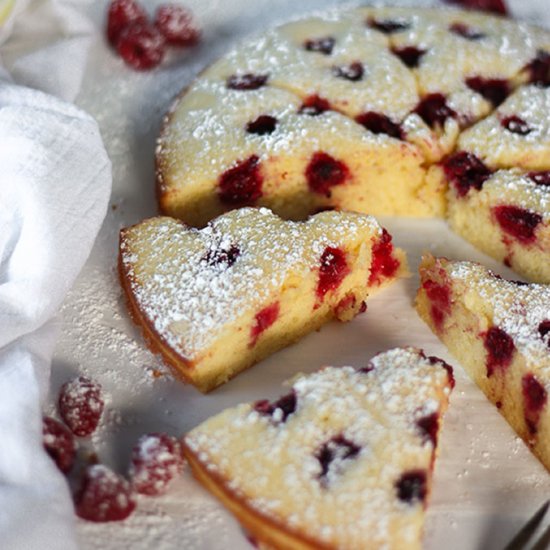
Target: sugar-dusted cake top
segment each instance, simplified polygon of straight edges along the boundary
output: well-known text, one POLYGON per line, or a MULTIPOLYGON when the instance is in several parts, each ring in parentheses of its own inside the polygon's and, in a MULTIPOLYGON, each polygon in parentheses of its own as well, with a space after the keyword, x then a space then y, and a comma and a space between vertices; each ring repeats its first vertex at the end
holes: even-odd
POLYGON ((489 116, 464 132, 460 137, 457 148, 473 153, 493 168, 505 168, 522 167, 534 170, 550 170, 550 88, 530 85, 518 89, 494 112, 489 116))
POLYGON ((152 218, 123 231, 121 239, 121 266, 130 283, 132 292, 142 313, 173 349, 190 359, 221 334, 223 327, 237 320, 245 309, 259 309, 280 292, 284 282, 293 278, 301 278, 318 269, 324 251, 329 247, 370 246, 382 236, 382 229, 374 218, 359 214, 339 212, 322 212, 304 222, 284 221, 266 208, 245 208, 232 211, 217 218, 201 230, 190 228, 172 218, 162 217, 152 218))
POLYGON ((435 358, 428 358, 419 350, 405 347, 378 354, 362 369, 347 367, 326 367, 315 373, 298 377, 287 395, 274 402, 261 401, 227 410, 201 424, 186 436, 185 445, 208 472, 223 482, 228 490, 254 510, 296 532, 338 548, 357 548, 367 537, 374 547, 385 544, 404 544, 392 547, 419 547, 423 512, 429 489, 434 454, 440 423, 453 382, 450 366, 435 358))
POLYGON ((289 219, 301 219, 323 206, 386 215, 443 215, 445 207, 444 192, 446 181, 436 182, 439 163, 459 150, 474 155, 491 169, 549 170, 550 134, 550 32, 506 18, 454 9, 362 7, 337 9, 296 20, 244 40, 211 65, 181 94, 166 118, 156 149, 158 193, 161 210, 199 227, 225 210, 245 205, 267 206, 289 219), (337 172, 340 177, 325 194, 310 184, 310 165, 320 151, 332 158, 322 166, 325 173, 337 172), (399 171, 410 175, 409 209, 402 209, 399 171), (222 186, 229 176, 239 186, 256 184, 254 189, 227 197, 222 186), (373 192, 371 181, 380 180, 380 187, 373 192), (341 175, 345 165, 347 178, 341 175))
MULTIPOLYGON (((286 90, 270 86, 265 86, 245 91, 227 89, 225 81, 205 79, 197 81, 182 98, 177 108, 170 116, 170 120, 158 145, 158 153, 163 174, 171 181, 180 181, 188 189, 204 190, 205 182, 216 181, 220 175, 245 159, 253 157, 262 165, 267 179, 282 164, 285 157, 295 159, 296 169, 288 161, 286 169, 291 175, 297 168, 305 170, 310 157, 320 150, 337 157, 342 147, 336 147, 337 143, 349 144, 347 149, 356 148, 383 150, 395 146, 393 137, 383 133, 377 134, 366 132, 364 127, 333 109, 329 102, 316 94, 303 99, 286 90)), ((161 188, 169 192, 171 186, 161 182, 161 188)), ((414 154, 413 147, 402 144, 410 154, 414 154)), ((402 130, 396 125, 396 134, 402 130)))
POLYGON ((530 172, 527 173, 520 170, 497 170, 483 185, 483 191, 493 197, 496 204, 500 203, 505 204, 511 204, 520 208, 528 212, 537 213, 541 218, 540 222, 548 223, 550 220, 550 187, 549 183, 543 184, 536 180, 545 179, 550 179, 550 173, 530 172))
POLYGON ((505 280, 497 276, 485 267, 475 262, 457 261, 443 262, 453 284, 460 283, 462 299, 467 306, 480 310, 487 315, 488 322, 504 331, 512 340, 518 351, 523 354, 533 371, 542 374, 542 379, 550 380, 550 286, 542 284, 526 283, 505 280))

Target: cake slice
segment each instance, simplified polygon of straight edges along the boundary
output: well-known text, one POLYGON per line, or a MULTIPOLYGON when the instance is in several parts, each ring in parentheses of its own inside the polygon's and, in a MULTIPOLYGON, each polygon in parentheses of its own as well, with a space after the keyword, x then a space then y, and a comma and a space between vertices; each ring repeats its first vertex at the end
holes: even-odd
POLYGON ((483 252, 500 261, 528 279, 539 283, 550 283, 550 171, 500 170, 493 172, 474 156, 468 153, 459 153, 446 161, 445 170, 449 177, 448 206, 447 217, 451 229, 466 239, 483 252))
POLYGON ((425 510, 430 491, 438 438, 442 420, 454 382, 451 368, 436 357, 427 357, 417 348, 392 349, 376 356, 363 368, 327 367, 295 380, 289 393, 274 402, 260 401, 226 410, 192 430, 184 439, 184 453, 196 478, 228 507, 262 547, 282 550, 307 549, 420 549, 425 510))
POLYGON ((518 89, 497 109, 489 116, 462 133, 458 142, 458 149, 476 155, 481 161, 494 168, 520 168, 539 171, 550 170, 550 89, 534 85, 528 85, 518 89))
POLYGON ((119 272, 132 314, 153 349, 159 351, 179 376, 204 392, 209 391, 261 359, 316 329, 331 319, 349 320, 364 309, 367 294, 394 279, 405 270, 404 252, 393 248, 390 235, 370 216, 351 213, 329 211, 320 213, 304 222, 284 221, 267 209, 243 208, 218 217, 201 230, 191 228, 172 218, 156 217, 122 230, 120 240, 119 272))
POLYGON ((455 9, 412 9, 397 7, 365 7, 357 9, 369 28, 378 29, 388 37, 392 53, 411 69, 416 78, 420 100, 404 124, 408 140, 419 145, 430 162, 437 161, 454 149, 459 130, 486 116, 510 94, 515 86, 515 78, 525 65, 535 57, 537 49, 531 37, 531 28, 501 17, 455 9), (428 134, 419 122, 423 122, 432 129, 432 135, 428 134))
POLYGON ((231 89, 225 81, 199 80, 175 105, 160 136, 157 151, 157 187, 161 212, 196 226, 203 226, 211 219, 230 209, 242 206, 266 206, 284 218, 298 220, 327 207, 379 215, 435 216, 444 214, 445 186, 429 186, 425 181, 424 158, 417 148, 385 133, 376 134, 354 121, 331 109, 327 101, 315 95, 303 100, 287 91, 263 85, 251 90, 231 89))
POLYGON ((547 401, 550 388, 550 287, 542 284, 530 284, 504 280, 478 263, 452 261, 425 255, 420 266, 421 285, 417 295, 416 306, 418 313, 461 363, 472 378, 544 465, 550 470, 550 416, 547 401))
POLYGON ((550 89, 530 85, 518 89, 490 116, 465 131, 459 139, 459 150, 439 164, 430 168, 430 176, 441 179, 440 188, 448 183, 447 204, 447 218, 452 229, 480 249, 533 281, 550 283, 550 151, 550 89))

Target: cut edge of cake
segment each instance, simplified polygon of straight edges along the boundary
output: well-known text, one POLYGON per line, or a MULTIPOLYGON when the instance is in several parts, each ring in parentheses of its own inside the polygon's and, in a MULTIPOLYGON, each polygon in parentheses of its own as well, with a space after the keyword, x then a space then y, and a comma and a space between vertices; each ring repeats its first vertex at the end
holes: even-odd
MULTIPOLYGON (((203 231, 187 227, 177 220, 163 217, 152 218, 121 231, 118 268, 120 281, 132 319, 142 330, 146 343, 154 353, 160 353, 179 378, 191 383, 204 393, 211 390, 280 349, 289 345, 333 319, 347 322, 366 309, 364 302, 367 296, 385 287, 398 278, 408 275, 406 256, 403 250, 393 246, 391 236, 371 216, 349 213, 331 213, 327 212, 311 217, 318 219, 338 218, 361 221, 365 226, 361 232, 373 231, 367 243, 358 234, 354 237, 357 250, 344 249, 345 276, 334 288, 329 285, 326 293, 318 294, 318 288, 313 287, 311 308, 307 307, 308 314, 286 315, 292 311, 292 300, 297 299, 300 289, 311 282, 302 283, 293 276, 281 283, 280 292, 256 309, 256 317, 249 321, 248 313, 236 318, 236 322, 241 324, 239 341, 232 344, 229 328, 217 333, 218 341, 216 349, 227 340, 228 344, 227 350, 222 354, 186 352, 168 331, 159 330, 155 318, 158 312, 141 304, 139 297, 140 284, 136 281, 134 269, 134 251, 129 249, 129 235, 136 227, 165 220, 196 235, 203 231), (285 321, 281 325, 274 322, 281 318, 285 321)), ((228 213, 218 219, 225 217, 246 216, 242 210, 228 213)), ((319 284, 320 274, 315 274, 311 284, 319 284)), ((282 222, 299 227, 307 222, 282 222)), ((281 219, 269 212, 269 216, 280 221, 281 219)), ((259 212, 266 209, 244 209, 259 212)), ((323 255, 318 261, 324 262, 323 255)), ((325 247, 325 254, 330 247, 325 247)), ((329 273, 333 266, 328 266, 329 273)))
MULTIPOLYGON (((282 517, 263 513, 255 509, 254 505, 238 486, 238 482, 232 485, 231 480, 226 478, 217 471, 217 466, 209 463, 206 440, 197 432, 202 428, 202 424, 183 438, 184 454, 196 479, 228 508, 236 517, 260 548, 310 550, 317 548, 332 549, 339 547, 318 537, 311 537, 309 533, 287 525, 282 517), (189 435, 194 441, 188 440, 189 435)), ((454 386, 454 379, 451 367, 442 360, 434 357, 426 357, 422 350, 409 347, 390 350, 377 354, 365 369, 351 369, 355 372, 370 373, 378 357, 384 358, 393 353, 403 352, 412 354, 420 360, 426 360, 430 365, 443 367, 447 372, 445 380, 433 395, 437 395, 437 414, 435 421, 422 426, 425 434, 431 433, 423 445, 431 444, 431 457, 426 464, 425 494, 422 499, 420 520, 423 525, 425 511, 428 504, 433 482, 433 472, 438 451, 438 440, 451 391, 454 386)), ((265 401, 258 401, 249 405, 241 405, 227 410, 214 417, 216 420, 226 413, 234 412, 238 416, 240 412, 251 414, 253 410, 260 411, 262 416, 265 401)), ((282 410, 282 420, 276 420, 272 429, 283 426, 288 414, 295 412, 287 410, 284 401, 287 395, 272 404, 276 411, 270 413, 275 418, 282 410)), ((292 380, 295 383, 336 367, 324 367, 310 375, 299 375, 292 380)), ((420 539, 406 545, 407 548, 420 548, 420 539)), ((378 542, 372 548, 387 548, 378 542)), ((407 506, 400 511, 407 514, 407 506)), ((218 430, 222 425, 219 421, 216 425, 218 430)), ((404 548, 405 546, 390 546, 392 548, 404 548)), ((421 423, 416 418, 416 425, 420 427, 421 423)), ((348 369, 351 367, 337 367, 337 369, 348 369)), ((294 388, 289 395, 296 395, 294 388)), ((395 491, 399 494, 397 485, 395 491)), ((296 414, 300 413, 299 407, 296 414)))
POLYGON ((420 282, 415 305, 419 315, 459 361, 467 373, 545 467, 550 471, 550 416, 548 412, 548 393, 550 389, 550 340, 544 340, 550 330, 550 289, 548 285, 504 280, 479 263, 436 258, 426 253, 420 265, 420 282), (458 287, 459 295, 455 295, 453 284, 458 287))

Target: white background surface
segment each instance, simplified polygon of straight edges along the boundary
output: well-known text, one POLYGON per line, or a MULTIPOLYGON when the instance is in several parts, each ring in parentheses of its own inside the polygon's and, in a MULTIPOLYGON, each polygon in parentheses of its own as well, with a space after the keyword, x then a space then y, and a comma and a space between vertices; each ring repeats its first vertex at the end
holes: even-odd
MULTIPOLYGON (((240 402, 275 397, 284 392, 281 383, 299 371, 309 372, 324 364, 363 366, 374 353, 397 345, 415 345, 452 363, 457 383, 445 421, 426 528, 425 546, 429 550, 499 549, 550 492, 550 479, 548 474, 418 317, 411 305, 418 282, 417 276, 400 282, 368 302, 368 312, 347 325, 333 324, 269 358, 206 397, 173 379, 158 359, 145 348, 140 333, 129 321, 116 277, 118 229, 155 214, 153 152, 162 116, 173 98, 199 70, 222 53, 240 37, 312 9, 335 4, 329 1, 301 1, 298 13, 295 0, 234 0, 187 2, 200 16, 205 32, 203 43, 196 49, 171 55, 160 69, 147 73, 134 73, 108 48, 101 31, 91 43, 89 60, 76 103, 97 118, 113 167, 113 194, 110 209, 89 262, 67 299, 59 319, 61 335, 52 367, 51 410, 60 384, 81 371, 101 382, 108 397, 105 418, 90 444, 102 461, 124 473, 132 445, 142 433, 162 430, 178 436, 216 412, 240 402)), ((250 547, 233 518, 186 473, 166 495, 157 499, 140 497, 136 513, 127 522, 110 524, 79 523, 78 528, 82 549, 189 549, 238 550, 250 547)), ((383 220, 397 243, 408 251, 411 270, 415 274, 421 252, 425 249, 451 258, 480 260, 504 276, 518 279, 516 275, 479 253, 448 230, 442 221, 387 220, 383 220)), ((539 21, 548 0, 510 0, 513 7, 539 21)), ((101 28, 106 8, 104 1, 86 7, 101 28)), ((151 12, 156 2, 148 2, 151 12)))

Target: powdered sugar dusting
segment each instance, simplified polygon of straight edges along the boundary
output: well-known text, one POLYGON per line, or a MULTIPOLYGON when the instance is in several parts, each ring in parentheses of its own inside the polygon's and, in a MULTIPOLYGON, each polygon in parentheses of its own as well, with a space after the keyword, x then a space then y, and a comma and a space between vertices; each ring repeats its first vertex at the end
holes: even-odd
MULTIPOLYGON (((172 107, 157 145, 158 178, 164 210, 199 226, 219 213, 215 206, 217 177, 236 163, 252 155, 270 167, 265 170, 269 182, 264 204, 279 208, 282 200, 280 181, 285 181, 288 188, 301 188, 304 193, 303 159, 337 139, 350 139, 380 153, 389 143, 386 134, 366 132, 353 119, 367 112, 383 114, 406 130, 405 140, 414 145, 410 152, 424 155, 429 164, 452 152, 461 129, 481 119, 481 125, 465 132, 482 135, 477 140, 482 148, 493 138, 489 156, 498 157, 497 168, 518 164, 532 150, 543 156, 546 149, 546 116, 539 116, 533 131, 521 141, 512 132, 491 131, 487 139, 484 129, 497 115, 483 121, 494 109, 492 95, 467 84, 471 79, 502 82, 507 94, 523 82, 519 75, 540 47, 542 31, 502 18, 450 9, 414 11, 406 8, 378 8, 367 7, 333 12, 286 24, 239 44, 206 70, 172 107), (442 94, 453 114, 434 129, 416 114, 416 108, 428 94, 442 94), (312 96, 322 97, 339 114, 327 112, 317 117, 305 117, 298 112, 299 103, 312 96), (264 114, 277 117, 277 131, 261 136, 245 134, 246 124, 264 114), (425 53, 418 67, 412 71, 391 53, 391 48, 421 48, 425 53), (199 196, 211 211, 194 215, 185 211, 187 203, 195 206, 199 196), (259 79, 262 83, 245 89, 229 89, 228 82, 259 79), (390 33, 368 21, 398 21, 399 25, 390 33), (352 80, 340 77, 343 67, 362 67, 352 80), (331 44, 325 52, 310 44, 331 44), (288 170, 288 162, 298 163, 296 172, 288 170), (462 33, 453 32, 453 26, 465 29, 462 33), (510 148, 517 152, 510 157, 510 148)), ((548 111, 543 105, 546 90, 520 86, 504 109, 521 107, 535 116, 548 111)))
POLYGON ((313 374, 298 378, 292 386, 298 400, 296 409, 283 423, 276 423, 247 404, 226 411, 202 424, 185 438, 185 442, 207 469, 222 476, 232 490, 262 514, 282 521, 314 538, 329 541, 333 544, 352 547, 366 537, 378 544, 387 544, 393 538, 391 523, 396 520, 412 540, 418 540, 422 523, 422 507, 399 501, 394 485, 404 472, 415 469, 430 472, 433 449, 432 442, 424 440, 416 425, 417 414, 444 410, 450 388, 448 375, 441 362, 427 359, 419 350, 408 348, 388 351, 373 358, 369 365, 373 369, 363 372, 350 367, 327 367, 313 374))
POLYGON ((512 169, 514 170, 499 170, 488 179, 483 185, 481 193, 486 193, 492 197, 491 202, 497 204, 505 202, 505 204, 512 204, 533 212, 539 213, 545 223, 550 223, 550 186, 538 185, 522 170, 512 169))
MULTIPOLYGON (((289 376, 297 369, 308 370, 335 355, 341 341, 313 336, 311 342, 273 358, 259 376, 255 370, 212 396, 198 399, 193 390, 174 381, 160 360, 149 352, 127 318, 114 269, 118 230, 156 212, 152 188, 153 170, 151 156, 159 122, 172 97, 206 65, 226 51, 233 37, 313 6, 312 2, 301 3, 260 1, 253 5, 241 2, 199 3, 194 11, 205 17, 205 44, 190 55, 177 52, 161 70, 148 73, 127 72, 121 61, 99 44, 91 50, 91 66, 78 103, 100 122, 102 135, 114 165, 114 213, 108 217, 95 253, 78 284, 68 297, 62 315, 62 332, 54 367, 54 387, 50 395, 56 397, 60 373, 77 370, 99 380, 112 399, 93 442, 104 456, 126 467, 126 454, 144 428, 172 430, 179 434, 237 400, 270 393, 282 370, 289 376)), ((448 419, 454 423, 442 449, 434 504, 425 542, 427 548, 476 546, 488 522, 502 521, 502 529, 493 531, 493 542, 502 546, 527 517, 535 500, 547 494, 547 474, 518 439, 511 439, 503 421, 459 372, 460 391, 448 419), (512 497, 501 502, 503 508, 495 511, 495 493, 512 497)), ((184 548, 193 549, 232 547, 246 548, 246 543, 233 519, 188 476, 158 500, 140 496, 136 513, 123 523, 97 525, 79 520, 78 527, 83 548, 93 549, 132 547, 137 550, 184 548)), ((361 363, 361 353, 383 345, 377 337, 384 327, 384 343, 421 343, 444 354, 444 348, 428 335, 412 309, 403 306, 409 295, 400 284, 369 304, 369 314, 348 327, 332 326, 322 335, 346 337, 345 361, 361 363)), ((439 222, 418 223, 393 220, 390 226, 402 229, 395 235, 399 243, 408 243, 415 252, 427 246, 462 257, 479 255, 463 245, 439 222)), ((97 11, 98 28, 103 24, 104 4, 91 4, 97 11)), ((529 12, 533 2, 516 2, 514 8, 529 12)), ((540 33, 548 45, 547 30, 540 33)), ((546 15, 540 0, 540 16, 546 15)), ((540 24, 544 17, 531 18, 540 24)))
POLYGON ((512 339, 517 350, 524 356, 529 368, 549 384, 550 380, 550 352, 548 345, 547 337, 542 338, 539 329, 541 322, 550 318, 550 286, 541 284, 531 284, 519 285, 513 282, 498 278, 483 266, 469 262, 452 262, 450 266, 450 272, 452 277, 463 281, 467 285, 466 300, 468 293, 479 294, 492 316, 493 324, 506 332, 512 339))
POLYGON ((181 455, 181 446, 178 440, 165 434, 154 433, 141 436, 133 450, 129 474, 132 485, 137 492, 153 496, 162 494, 166 491, 171 483, 183 468, 183 459, 181 455))
POLYGON ((475 154, 493 168, 502 168, 519 167, 544 170, 550 168, 548 157, 550 153, 550 88, 544 88, 537 86, 531 85, 521 87, 504 102, 493 114, 464 132, 459 139, 458 148, 475 154), (518 117, 527 130, 521 133, 516 133, 506 128, 505 122, 508 117, 518 117))
POLYGON ((155 218, 125 231, 121 246, 121 259, 140 309, 171 347, 190 360, 199 356, 222 333, 223 329, 236 321, 244 312, 257 310, 277 296, 290 273, 299 278, 318 268, 321 255, 327 246, 342 246, 348 236, 366 230, 374 237, 382 232, 374 218, 350 213, 323 212, 305 222, 283 221, 268 210, 247 208, 233 211, 215 220, 202 230, 190 229, 170 218, 155 218), (239 248, 239 256, 229 270, 227 262, 210 262, 207 258, 233 245, 239 248))

